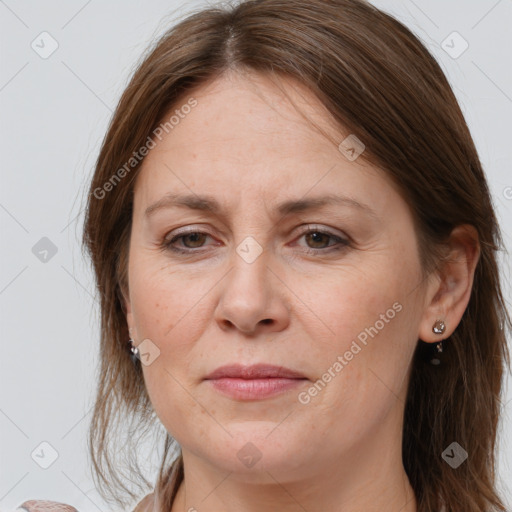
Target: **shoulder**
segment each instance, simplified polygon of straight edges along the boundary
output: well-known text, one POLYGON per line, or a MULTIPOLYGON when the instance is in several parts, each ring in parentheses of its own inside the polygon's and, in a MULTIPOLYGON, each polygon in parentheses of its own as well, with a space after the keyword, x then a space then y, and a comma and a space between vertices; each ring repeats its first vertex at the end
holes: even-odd
POLYGON ((133 511, 134 512, 151 512, 153 511, 154 499, 154 493, 151 493, 146 496, 138 503, 133 511))
MULTIPOLYGON (((44 500, 28 500, 17 507, 16 512, 78 512, 78 510, 72 506, 64 503, 44 500)), ((152 493, 142 499, 136 506, 133 512, 148 512, 152 511, 154 499, 154 494, 152 493)))
POLYGON ((62 503, 52 501, 40 500, 29 500, 19 505, 16 511, 23 512, 78 512, 77 509, 70 505, 62 503))

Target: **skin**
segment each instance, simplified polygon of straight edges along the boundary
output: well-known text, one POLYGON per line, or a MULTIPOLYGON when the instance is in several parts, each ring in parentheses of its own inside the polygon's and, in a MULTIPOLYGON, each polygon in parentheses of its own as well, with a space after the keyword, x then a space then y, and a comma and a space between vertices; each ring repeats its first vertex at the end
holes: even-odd
MULTIPOLYGON (((473 229, 465 225, 455 229, 448 249, 451 259, 434 273, 423 276, 411 210, 383 171, 359 159, 352 161, 300 115, 274 83, 264 76, 229 72, 189 93, 199 104, 148 153, 136 182, 126 298, 127 320, 136 344, 148 339, 159 349, 159 356, 143 368, 145 384, 155 410, 166 429, 181 444, 186 476, 171 511, 322 511, 326 512, 417 511, 417 505, 401 460, 402 421, 410 364, 417 339, 434 343, 454 332, 468 302, 479 249, 473 229), (235 362, 246 364, 265 362, 298 370, 308 379, 292 390, 260 401, 236 400, 218 393, 204 377, 220 366, 235 362), (402 309, 376 333, 327 385, 305 405, 298 400, 350 348, 353 341, 398 302, 402 309), (274 210, 281 201, 316 197, 326 194, 348 197, 371 208, 373 214, 352 205, 335 204, 282 216, 274 210), (213 196, 223 208, 219 214, 176 206, 144 212, 167 193, 213 196), (250 264, 235 249, 250 235, 264 251, 250 264), (249 442, 255 446, 262 458, 249 469, 236 455, 249 442), (192 253, 184 256, 162 246, 186 227, 201 235, 179 239, 173 244, 192 253), (446 322, 445 336, 434 335, 432 325, 439 318, 446 322), (317 230, 330 234, 311 236, 317 230), (336 237, 348 240, 348 244, 339 243, 336 237)), ((284 77, 281 82, 299 109, 341 142, 348 134, 333 123, 319 101, 301 85, 284 77)))

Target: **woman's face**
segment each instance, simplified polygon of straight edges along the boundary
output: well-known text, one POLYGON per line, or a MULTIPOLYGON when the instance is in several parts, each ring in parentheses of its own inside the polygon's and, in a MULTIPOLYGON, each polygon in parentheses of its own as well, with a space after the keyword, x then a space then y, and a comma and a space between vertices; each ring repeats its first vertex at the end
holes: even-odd
MULTIPOLYGON (((188 95, 167 117, 178 111, 179 122, 156 138, 136 182, 129 259, 128 321, 134 341, 140 345, 145 383, 155 411, 170 434, 179 441, 184 454, 241 477, 267 470, 280 482, 335 468, 343 456, 352 461, 366 451, 389 451, 400 439, 409 368, 426 302, 412 215, 403 199, 382 171, 355 157, 360 149, 348 140, 343 151, 312 127, 269 80, 260 76, 225 75, 188 95), (206 379, 219 367, 238 364, 244 366, 263 364, 287 368, 296 373, 297 379, 206 379)), ((348 135, 336 130, 316 98, 293 81, 282 81, 301 111, 343 142, 348 135)))

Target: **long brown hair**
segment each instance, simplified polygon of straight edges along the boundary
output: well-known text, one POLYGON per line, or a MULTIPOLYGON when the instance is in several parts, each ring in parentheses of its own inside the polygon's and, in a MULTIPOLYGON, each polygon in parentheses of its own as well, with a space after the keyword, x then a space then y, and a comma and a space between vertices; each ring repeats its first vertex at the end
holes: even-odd
MULTIPOLYGON (((133 499, 150 483, 141 476, 136 456, 137 432, 146 433, 157 421, 144 385, 141 367, 131 361, 126 348, 129 337, 121 292, 127 289, 127 261, 132 212, 133 186, 141 162, 129 159, 145 144, 171 109, 187 101, 189 92, 229 69, 242 72, 246 70, 294 78, 309 88, 321 101, 343 129, 357 136, 367 147, 361 157, 378 166, 393 179, 413 212, 424 272, 432 271, 439 259, 438 250, 456 225, 472 224, 478 233, 481 251, 469 304, 455 332, 446 341, 441 366, 429 365, 423 352, 432 347, 419 340, 411 369, 403 428, 403 463, 414 490, 420 512, 438 511, 444 502, 447 511, 481 512, 506 511, 495 484, 495 453, 503 373, 509 361, 505 335, 510 326, 500 285, 496 256, 503 244, 482 166, 460 107, 440 66, 416 36, 394 18, 362 0, 249 0, 227 7, 212 7, 195 12, 172 28, 150 49, 121 97, 101 147, 88 198, 83 242, 91 257, 101 303, 100 364, 96 402, 90 428, 90 449, 97 482, 104 496, 124 505, 123 492, 133 499), (467 460, 455 470, 440 455, 455 440, 470 454, 467 460), (123 424, 131 425, 129 435, 114 439, 114 429, 123 424), (120 452, 129 458, 123 466, 113 463, 120 452), (125 483, 141 484, 134 492, 125 483)), ((184 473, 181 456, 171 465, 173 439, 164 432, 162 460, 156 489, 160 494, 162 511, 168 508, 184 473)))

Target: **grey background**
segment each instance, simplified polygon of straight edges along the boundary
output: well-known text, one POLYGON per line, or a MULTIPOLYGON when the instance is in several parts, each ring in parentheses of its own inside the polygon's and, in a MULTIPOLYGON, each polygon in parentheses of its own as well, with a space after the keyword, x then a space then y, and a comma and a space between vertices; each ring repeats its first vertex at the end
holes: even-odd
MULTIPOLYGON (((72 504, 82 511, 113 510, 100 500, 90 477, 86 447, 86 436, 96 372, 99 316, 92 276, 82 257, 79 244, 86 187, 111 113, 137 61, 148 44, 188 10, 206 2, 150 1, 46 1, 0 0, 1 73, 0 78, 0 127, 2 183, 0 193, 1 268, 0 273, 1 341, 0 364, 0 511, 12 510, 27 498, 52 499, 72 504), (40 43, 43 30, 59 43, 56 52, 44 59, 30 45, 40 43), (50 463, 51 449, 39 447, 41 442, 50 443, 59 456, 48 469, 42 469, 35 461, 50 463)), ((381 0, 372 2, 400 19, 423 40, 444 68, 463 109, 487 173, 509 251, 511 246, 512 222, 512 189, 510 123, 512 108, 511 48, 512 0, 402 1, 381 0), (470 44, 462 55, 455 59, 442 48, 448 44, 452 55, 463 48, 455 30, 470 44)), ((512 395, 508 376, 499 454, 499 474, 506 498, 512 504, 512 395)), ((502 258, 508 304, 511 297, 509 262, 502 258)), ((50 48, 51 39, 45 39, 45 50, 50 48)))

